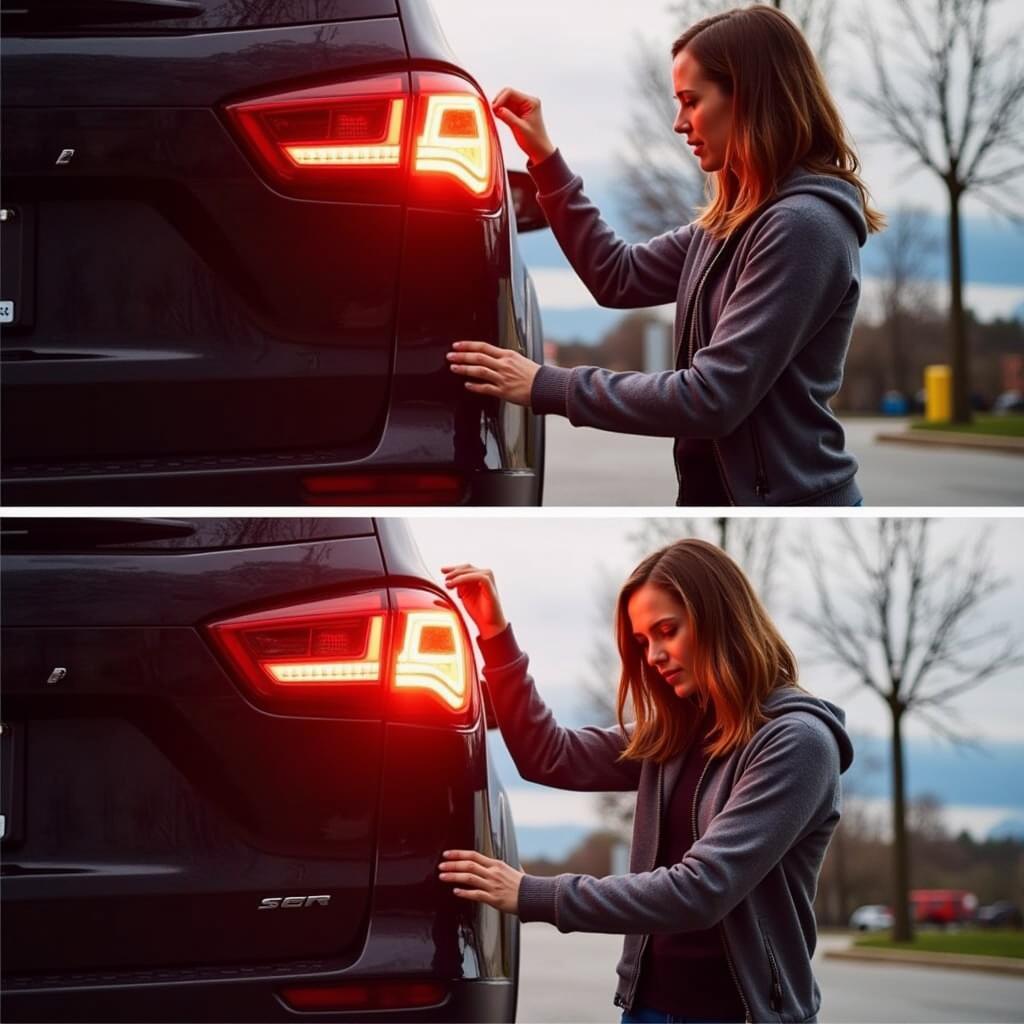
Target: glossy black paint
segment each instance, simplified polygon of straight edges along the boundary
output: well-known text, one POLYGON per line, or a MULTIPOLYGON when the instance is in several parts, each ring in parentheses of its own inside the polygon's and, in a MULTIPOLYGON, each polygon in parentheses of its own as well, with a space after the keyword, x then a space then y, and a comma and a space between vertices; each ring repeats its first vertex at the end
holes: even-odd
MULTIPOLYGON (((468 729, 390 722, 381 702, 332 699, 312 713, 264 708, 207 641, 204 624, 239 612, 355 590, 418 586, 437 593, 407 528, 398 520, 209 520, 159 521, 152 537, 139 527, 118 541, 119 520, 73 547, 65 534, 50 532, 61 549, 50 553, 43 533, 3 557, 3 720, 17 724, 26 750, 18 784, 25 812, 21 839, 3 844, 3 1018, 7 1020, 294 1020, 276 994, 290 983, 322 985, 380 979, 440 979, 452 993, 442 1007, 380 1016, 396 1020, 513 1020, 518 969, 518 922, 482 905, 460 902, 437 878, 436 868, 446 847, 467 846, 519 863, 505 794, 488 758, 482 715, 468 729), (331 905, 265 913, 257 908, 266 896, 331 894, 331 905), (67 671, 53 682, 55 665, 67 671)), ((326 1013, 322 1020, 366 1019, 358 1014, 326 1013)))
POLYGON ((4 36, 3 45, 4 197, 37 226, 26 264, 35 270, 34 285, 17 305, 34 320, 5 330, 3 340, 3 500, 9 504, 303 504, 310 499, 302 481, 310 476, 397 471, 451 472, 464 481, 461 501, 473 504, 539 504, 543 469, 542 422, 524 409, 470 396, 444 360, 452 341, 468 336, 542 358, 541 320, 518 249, 509 189, 496 215, 418 209, 406 203, 405 176, 353 178, 327 200, 282 195, 253 163, 222 112, 227 102, 334 80, 429 68, 468 76, 451 55, 426 0, 395 4, 333 4, 331 10, 356 12, 357 19, 259 27, 217 8, 206 31, 160 24, 119 31, 4 36), (76 151, 70 163, 58 167, 54 157, 66 147, 76 151))

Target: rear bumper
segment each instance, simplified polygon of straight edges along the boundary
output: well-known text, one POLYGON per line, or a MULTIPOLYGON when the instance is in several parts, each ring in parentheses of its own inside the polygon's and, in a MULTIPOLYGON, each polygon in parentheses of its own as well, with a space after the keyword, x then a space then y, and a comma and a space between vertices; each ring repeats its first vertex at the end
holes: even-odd
POLYGON ((104 472, 97 467, 60 467, 60 472, 26 473, 5 477, 0 487, 0 500, 4 506, 305 506, 407 506, 415 504, 522 506, 539 504, 540 482, 536 473, 524 470, 484 470, 466 473, 444 466, 375 466, 283 456, 274 463, 240 465, 237 460, 196 460, 193 468, 184 460, 177 460, 177 467, 126 468, 116 467, 104 472), (358 499, 318 497, 310 492, 305 483, 310 477, 372 476, 376 474, 432 473, 457 475, 462 482, 457 499, 412 501, 382 493, 363 495, 358 499))
POLYGON ((516 984, 508 980, 479 980, 454 982, 446 1002, 427 1008, 347 1012, 323 1011, 308 1013, 290 1010, 275 993, 281 986, 294 982, 258 980, 204 981, 168 984, 145 984, 5 990, 0 1001, 0 1013, 5 1021, 105 1021, 122 1020, 162 1022, 169 1021, 203 1021, 298 1022, 303 1020, 333 1022, 371 1021, 376 1022, 511 1022, 515 1020, 516 984))

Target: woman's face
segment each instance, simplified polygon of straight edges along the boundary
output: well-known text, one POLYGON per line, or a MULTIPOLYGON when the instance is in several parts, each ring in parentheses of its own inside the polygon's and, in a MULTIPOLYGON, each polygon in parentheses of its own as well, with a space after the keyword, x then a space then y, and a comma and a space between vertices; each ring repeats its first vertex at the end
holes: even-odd
POLYGON ((679 110, 673 128, 676 133, 684 135, 699 161, 702 171, 709 173, 721 170, 724 166, 732 122, 732 100, 717 85, 704 77, 703 69, 686 47, 674 58, 672 70, 673 87, 679 104, 679 110))
POLYGON ((696 685, 692 672, 692 658, 693 638, 685 608, 678 598, 663 588, 647 583, 636 590, 629 599, 627 609, 634 639, 639 646, 647 663, 660 674, 666 686, 670 687, 678 697, 688 697, 696 691, 696 685))

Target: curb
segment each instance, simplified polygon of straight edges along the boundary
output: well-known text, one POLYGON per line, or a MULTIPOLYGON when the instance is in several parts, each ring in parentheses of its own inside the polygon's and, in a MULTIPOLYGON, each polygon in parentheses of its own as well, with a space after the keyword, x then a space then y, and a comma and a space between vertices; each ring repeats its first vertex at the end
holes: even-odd
POLYGON ((825 951, 823 955, 827 958, 877 962, 885 962, 906 965, 938 967, 957 970, 968 970, 1024 977, 1024 959, 1006 957, 888 949, 850 948, 825 951))
POLYGON ((875 435, 874 440, 878 442, 901 443, 916 445, 953 448, 964 448, 1024 455, 1024 438, 989 435, 911 429, 901 433, 881 433, 875 435))

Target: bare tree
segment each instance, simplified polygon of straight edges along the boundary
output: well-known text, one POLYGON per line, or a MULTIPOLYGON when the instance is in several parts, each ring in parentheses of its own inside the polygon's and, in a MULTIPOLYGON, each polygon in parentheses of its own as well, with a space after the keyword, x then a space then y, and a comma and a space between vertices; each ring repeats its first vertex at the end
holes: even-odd
POLYGON ((855 88, 854 95, 881 125, 880 140, 894 143, 911 157, 910 167, 923 166, 942 179, 949 202, 948 231, 954 422, 967 423, 971 418, 967 325, 963 304, 962 251, 960 214, 962 197, 969 191, 1001 213, 1024 224, 1024 197, 1020 188, 1024 172, 1024 51, 1021 44, 1021 27, 996 39, 990 33, 990 14, 996 0, 896 0, 902 24, 888 35, 897 40, 903 65, 896 71, 876 21, 866 10, 855 29, 865 43, 875 78, 872 86, 855 88))
MULTIPOLYGON (((650 237, 691 220, 705 193, 705 176, 681 139, 671 131, 677 109, 671 84, 668 40, 638 42, 632 62, 632 79, 636 96, 630 115, 628 152, 620 154, 616 192, 630 230, 643 237, 650 237)), ((784 10, 800 26, 824 67, 833 38, 834 0, 773 0, 773 6, 784 10)), ((734 0, 678 0, 667 8, 681 29, 713 14, 737 5, 734 0)))
POLYGON ((912 713, 941 735, 960 744, 971 740, 951 723, 957 717, 952 700, 1010 668, 1024 663, 1024 647, 1008 626, 977 628, 976 611, 1007 583, 995 575, 983 531, 974 545, 943 552, 933 551, 928 520, 882 519, 868 527, 845 520, 836 522, 837 543, 827 557, 811 539, 804 539, 800 550, 813 582, 814 605, 805 599, 794 611, 795 617, 809 627, 812 653, 840 669, 877 695, 889 708, 892 723, 891 744, 894 938, 899 942, 912 940, 912 923, 908 912, 909 874, 903 743, 903 722, 912 713))
POLYGON ((881 289, 881 302, 885 325, 889 338, 890 386, 907 396, 914 390, 909 371, 908 329, 912 330, 912 322, 934 308, 934 285, 923 277, 922 270, 937 241, 928 226, 928 211, 918 207, 904 206, 897 211, 888 228, 880 237, 879 244, 883 262, 881 289))

